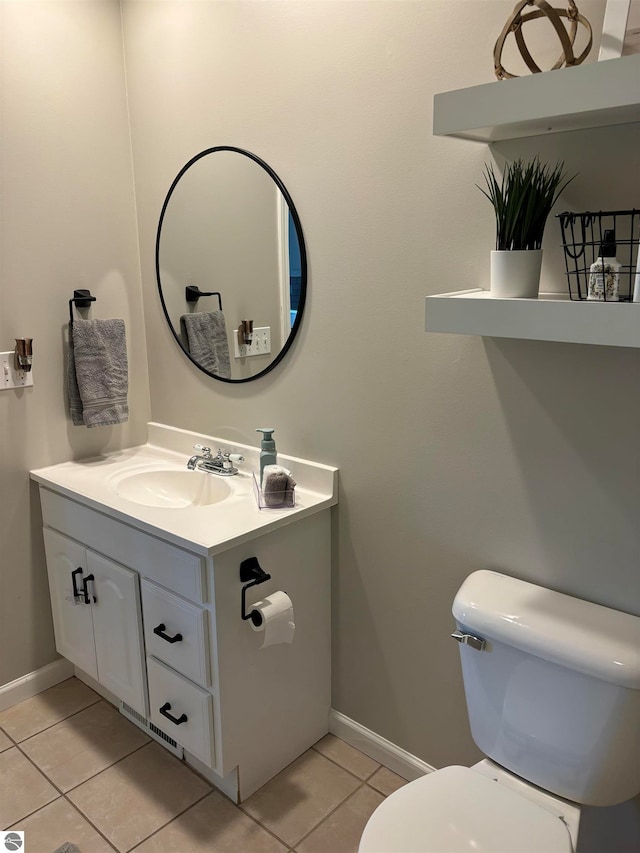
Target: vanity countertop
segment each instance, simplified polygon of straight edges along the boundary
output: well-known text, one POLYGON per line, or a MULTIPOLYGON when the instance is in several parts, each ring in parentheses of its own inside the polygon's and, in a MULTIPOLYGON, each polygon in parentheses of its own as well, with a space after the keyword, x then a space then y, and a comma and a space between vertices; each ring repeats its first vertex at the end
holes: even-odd
POLYGON ((83 460, 66 462, 30 471, 30 477, 41 486, 171 543, 206 556, 213 555, 337 504, 337 468, 278 454, 278 463, 291 471, 296 482, 295 507, 287 509, 259 509, 256 501, 252 472, 259 467, 259 449, 157 424, 149 424, 149 439, 147 444, 83 460), (133 475, 164 471, 178 474, 181 481, 218 487, 223 482, 229 495, 218 502, 201 505, 193 503, 182 506, 152 506, 122 497, 118 492, 118 484, 133 475), (246 460, 238 465, 239 474, 229 477, 187 470, 186 464, 195 443, 206 444, 214 450, 242 454, 246 460), (209 479, 191 481, 192 477, 209 479))

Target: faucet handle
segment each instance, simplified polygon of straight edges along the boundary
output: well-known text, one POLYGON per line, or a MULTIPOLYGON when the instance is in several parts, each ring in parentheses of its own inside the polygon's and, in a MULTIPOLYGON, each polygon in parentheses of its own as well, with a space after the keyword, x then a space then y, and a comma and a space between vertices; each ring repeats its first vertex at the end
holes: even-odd
POLYGON ((234 467, 233 463, 239 463, 244 462, 244 457, 241 455, 228 452, 223 453, 221 449, 218 452, 218 458, 222 458, 222 466, 223 470, 233 473, 237 473, 237 468, 234 467))
POLYGON ((209 447, 199 444, 195 444, 193 447, 194 450, 202 451, 204 458, 211 458, 211 450, 209 447))
POLYGON ((223 469, 227 471, 234 471, 236 470, 233 465, 233 462, 239 462, 244 461, 243 457, 237 454, 233 454, 229 452, 223 452, 222 450, 218 450, 218 454, 217 458, 221 459, 223 469))

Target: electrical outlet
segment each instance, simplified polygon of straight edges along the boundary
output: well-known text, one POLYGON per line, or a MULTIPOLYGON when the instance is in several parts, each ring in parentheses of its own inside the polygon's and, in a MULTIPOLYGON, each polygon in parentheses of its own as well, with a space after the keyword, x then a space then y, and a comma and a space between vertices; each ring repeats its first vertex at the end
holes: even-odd
POLYGON ((271 352, 270 327, 253 327, 253 337, 251 345, 239 344, 237 330, 234 336, 234 358, 242 358, 268 354, 271 352))
POLYGON ((0 353, 0 390, 33 386, 33 370, 29 371, 19 370, 15 368, 15 351, 0 353))

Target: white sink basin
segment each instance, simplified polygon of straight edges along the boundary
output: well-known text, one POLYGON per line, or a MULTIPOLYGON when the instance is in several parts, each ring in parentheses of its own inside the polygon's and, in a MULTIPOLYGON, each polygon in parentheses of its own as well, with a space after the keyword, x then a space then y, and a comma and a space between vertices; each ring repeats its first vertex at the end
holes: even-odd
POLYGON ((260 509, 256 500, 252 471, 258 470, 260 449, 158 424, 149 424, 149 443, 81 460, 64 462, 31 472, 31 478, 43 487, 43 493, 53 492, 90 507, 155 537, 206 556, 212 556, 251 539, 259 533, 270 532, 334 505, 337 501, 337 469, 282 454, 278 460, 293 471, 297 483, 295 507, 290 509, 260 509), (246 457, 238 474, 227 477, 186 468, 195 443, 246 457))
POLYGON ((208 506, 224 500, 230 496, 232 490, 229 484, 217 475, 175 468, 130 471, 121 473, 109 481, 109 485, 118 496, 135 503, 151 507, 163 507, 175 509, 191 507, 208 506))

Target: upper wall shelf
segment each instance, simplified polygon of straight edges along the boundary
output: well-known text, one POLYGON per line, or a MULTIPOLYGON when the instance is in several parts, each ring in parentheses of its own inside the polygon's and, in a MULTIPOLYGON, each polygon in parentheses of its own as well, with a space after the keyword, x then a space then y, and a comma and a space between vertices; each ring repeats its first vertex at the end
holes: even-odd
POLYGON ((501 81, 434 95, 433 135, 457 137, 476 141, 489 142, 640 121, 640 54, 501 81))

